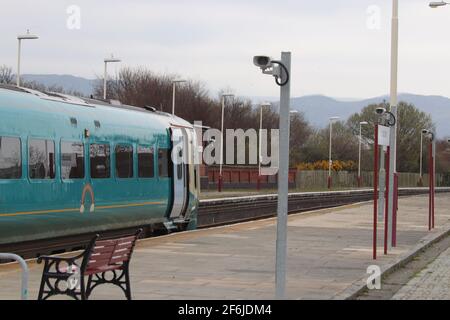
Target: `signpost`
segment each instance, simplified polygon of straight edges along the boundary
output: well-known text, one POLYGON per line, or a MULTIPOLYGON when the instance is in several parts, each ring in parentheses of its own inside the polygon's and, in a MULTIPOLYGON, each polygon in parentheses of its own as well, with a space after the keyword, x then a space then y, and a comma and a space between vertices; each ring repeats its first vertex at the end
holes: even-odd
POLYGON ((390 143, 390 127, 377 124, 375 126, 374 175, 374 206, 373 229, 373 259, 376 259, 377 255, 377 220, 383 221, 384 216, 385 227, 384 234, 384 253, 387 254, 388 244, 388 227, 389 223, 387 214, 388 204, 387 194, 389 189, 386 187, 389 182, 390 167, 389 163, 390 149, 389 145, 390 143), (383 148, 380 154, 380 146, 383 148))

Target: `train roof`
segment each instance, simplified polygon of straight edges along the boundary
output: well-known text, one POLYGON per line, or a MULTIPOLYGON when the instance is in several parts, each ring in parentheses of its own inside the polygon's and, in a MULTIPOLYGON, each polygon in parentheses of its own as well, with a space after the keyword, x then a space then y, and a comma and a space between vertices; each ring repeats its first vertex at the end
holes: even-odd
POLYGON ((64 120, 64 124, 69 124, 73 117, 84 125, 89 123, 88 129, 94 129, 99 122, 106 127, 118 129, 122 127, 127 133, 133 134, 133 129, 135 136, 138 131, 147 130, 160 134, 166 131, 168 127, 179 126, 193 128, 192 124, 176 116, 163 112, 158 111, 154 108, 149 107, 143 108, 122 104, 117 101, 107 101, 74 96, 52 92, 43 92, 15 86, 5 85, 0 85, 0 108, 2 116, 0 119, 0 131, 6 123, 9 114, 9 120, 17 119, 18 124, 36 119, 53 121, 64 120), (5 122, 2 123, 2 117, 5 122))

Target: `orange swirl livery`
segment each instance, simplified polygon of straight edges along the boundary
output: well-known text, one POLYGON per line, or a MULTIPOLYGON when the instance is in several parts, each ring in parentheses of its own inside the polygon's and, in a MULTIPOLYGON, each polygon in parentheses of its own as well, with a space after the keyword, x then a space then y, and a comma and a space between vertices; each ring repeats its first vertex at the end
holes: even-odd
POLYGON ((90 213, 95 211, 95 201, 94 192, 92 187, 90 184, 86 184, 83 189, 81 200, 80 213, 84 213, 85 211, 85 206, 86 194, 89 192, 91 199, 90 213))

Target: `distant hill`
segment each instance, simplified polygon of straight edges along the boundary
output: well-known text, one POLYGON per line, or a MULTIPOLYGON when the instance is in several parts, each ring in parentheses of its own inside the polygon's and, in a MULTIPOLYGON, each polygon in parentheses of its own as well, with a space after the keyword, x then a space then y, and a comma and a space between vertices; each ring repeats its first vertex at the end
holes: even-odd
MULTIPOLYGON (((328 124, 329 117, 334 116, 339 116, 344 120, 354 113, 358 112, 367 105, 376 103, 380 103, 384 100, 389 101, 389 97, 387 95, 364 100, 352 101, 343 101, 320 95, 313 95, 292 99, 292 108, 304 112, 305 116, 314 126, 323 127, 328 124)), ((409 94, 400 94, 398 100, 414 104, 420 110, 432 115, 433 119, 437 126, 438 136, 450 136, 450 99, 442 96, 428 96, 409 94)))
POLYGON ((33 81, 44 85, 48 87, 51 86, 62 87, 68 91, 76 91, 82 94, 87 97, 93 93, 94 85, 97 80, 83 78, 70 75, 57 75, 53 74, 45 75, 38 74, 34 75, 30 74, 26 74, 21 76, 24 80, 29 81, 33 81))
MULTIPOLYGON (((329 117, 334 116, 339 116, 344 120, 354 113, 359 111, 364 107, 370 104, 382 102, 384 100, 389 101, 388 95, 363 100, 359 100, 350 98, 342 99, 337 99, 321 95, 310 95, 307 96, 292 98, 292 108, 304 112, 307 119, 313 125, 317 127, 323 127, 327 125, 329 117)), ((439 137, 450 136, 450 99, 442 96, 428 96, 405 93, 399 95, 399 101, 404 101, 413 104, 421 110, 432 115, 433 119, 436 123, 439 137)), ((22 76, 27 80, 41 83, 47 86, 60 86, 67 90, 77 91, 88 97, 92 93, 96 79, 87 79, 70 75, 33 75, 27 74, 22 76)), ((260 103, 264 101, 277 101, 277 97, 246 97, 256 103, 260 103)))

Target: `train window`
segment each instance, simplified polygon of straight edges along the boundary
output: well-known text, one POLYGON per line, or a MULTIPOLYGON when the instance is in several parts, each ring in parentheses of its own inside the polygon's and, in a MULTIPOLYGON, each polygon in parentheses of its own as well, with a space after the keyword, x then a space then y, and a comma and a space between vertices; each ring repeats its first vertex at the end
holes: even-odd
POLYGON ((133 147, 130 145, 118 145, 115 147, 116 169, 116 178, 133 178, 133 147))
MULTIPOLYGON (((181 160, 182 162, 182 163, 177 164, 177 179, 180 180, 183 178, 183 170, 182 172, 183 167, 183 161, 181 160)), ((179 153, 179 159, 181 159, 182 159, 183 155, 182 150, 180 150, 179 153)))
POLYGON ((154 177, 154 151, 152 147, 140 146, 138 146, 138 177, 143 178, 150 178, 154 177))
POLYGON ((182 170, 183 168, 183 164, 178 164, 177 167, 177 179, 180 180, 183 178, 183 174, 182 170))
POLYGON ((84 165, 84 147, 83 143, 79 142, 67 142, 61 141, 61 175, 62 179, 80 179, 84 178, 85 174, 84 165))
POLYGON ((91 178, 96 179, 101 179, 110 178, 110 146, 107 144, 90 144, 90 170, 91 178))
POLYGON ((21 142, 19 138, 0 137, 0 179, 17 179, 21 178, 22 174, 21 149, 21 142))
POLYGON ((159 149, 158 154, 158 165, 159 177, 170 177, 169 162, 169 150, 167 149, 159 149))
POLYGON ((29 167, 29 177, 32 179, 55 179, 55 147, 54 142, 50 140, 30 139, 29 142, 29 157, 28 161, 29 167))
POLYGON ((194 188, 197 189, 197 170, 195 167, 194 172, 194 188))

